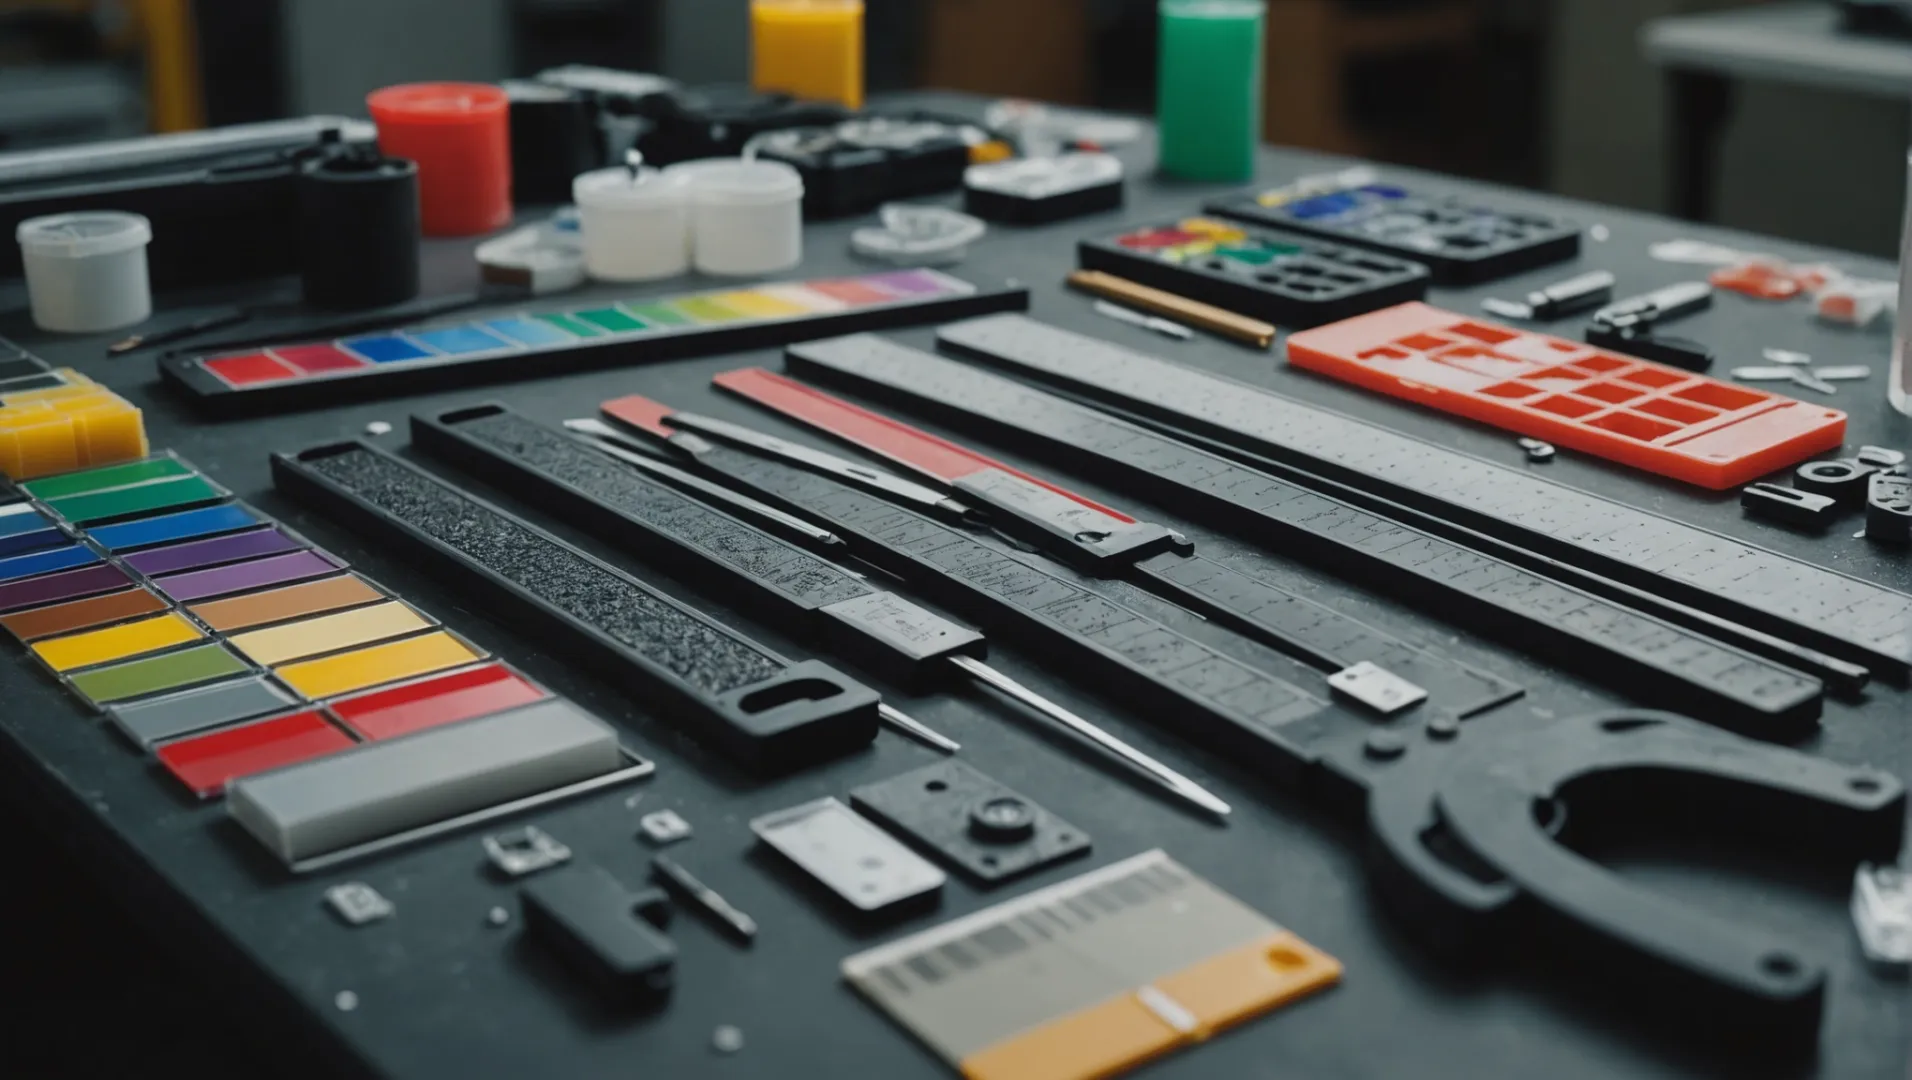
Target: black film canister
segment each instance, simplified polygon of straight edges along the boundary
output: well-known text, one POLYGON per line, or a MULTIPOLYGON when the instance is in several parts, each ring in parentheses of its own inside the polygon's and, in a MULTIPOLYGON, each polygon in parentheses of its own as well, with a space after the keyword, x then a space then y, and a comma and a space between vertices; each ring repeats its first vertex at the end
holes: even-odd
POLYGON ((305 165, 299 176, 299 241, 304 300, 312 306, 353 309, 394 304, 414 298, 420 291, 420 225, 417 171, 414 162, 367 153, 342 152, 328 155, 305 165))
POLYGON ((575 90, 512 79, 503 84, 510 100, 509 113, 513 200, 517 206, 569 203, 573 179, 580 174, 605 164, 604 139, 599 129, 596 103, 587 95, 575 90))

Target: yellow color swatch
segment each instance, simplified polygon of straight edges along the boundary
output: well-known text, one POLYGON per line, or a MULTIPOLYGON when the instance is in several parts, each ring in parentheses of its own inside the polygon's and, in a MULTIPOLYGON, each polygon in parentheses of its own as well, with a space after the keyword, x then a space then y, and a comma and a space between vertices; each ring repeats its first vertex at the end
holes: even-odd
POLYGON ((256 663, 269 666, 388 639, 428 627, 432 623, 404 604, 391 602, 304 620, 231 636, 228 640, 233 647, 256 663))
POLYGON ((393 681, 420 676, 480 659, 480 654, 447 633, 441 631, 319 659, 293 664, 276 669, 276 674, 286 683, 310 698, 319 699, 393 681))
POLYGON ((776 318, 808 314, 809 309, 785 299, 758 290, 748 290, 723 293, 710 298, 714 301, 752 318, 776 318))
POLYGON ((33 644, 32 650, 54 670, 62 672, 93 665, 127 658, 199 639, 203 634, 175 611, 126 624, 44 640, 33 644))

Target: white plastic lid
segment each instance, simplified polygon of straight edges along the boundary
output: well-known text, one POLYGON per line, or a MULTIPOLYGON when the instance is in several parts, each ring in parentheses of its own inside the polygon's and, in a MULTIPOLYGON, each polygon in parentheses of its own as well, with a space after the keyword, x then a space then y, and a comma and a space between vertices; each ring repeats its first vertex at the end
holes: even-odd
POLYGON ((150 221, 142 215, 127 212, 99 211, 71 213, 30 218, 17 226, 16 238, 24 254, 56 258, 82 258, 119 253, 143 247, 152 241, 150 221))
POLYGON ((620 166, 600 169, 578 175, 573 182, 573 198, 578 205, 595 209, 630 209, 649 208, 685 202, 685 192, 681 186, 667 181, 668 177, 657 169, 643 168, 634 177, 628 168, 620 166))
POLYGON ((666 179, 687 189, 694 200, 703 205, 732 206, 766 205, 801 200, 804 190, 800 173, 785 163, 734 158, 711 158, 674 165, 663 171, 666 179))

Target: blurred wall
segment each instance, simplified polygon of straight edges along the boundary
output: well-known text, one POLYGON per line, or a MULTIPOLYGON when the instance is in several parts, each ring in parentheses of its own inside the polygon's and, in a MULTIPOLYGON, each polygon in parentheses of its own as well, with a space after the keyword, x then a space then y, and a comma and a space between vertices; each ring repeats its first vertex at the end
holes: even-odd
MULTIPOLYGON (((1713 206, 1718 223, 1886 256, 1895 256, 1904 192, 1904 157, 1912 124, 1912 104, 1740 79, 1735 110, 1722 138, 1713 206)), ((1644 60, 1639 43, 1640 28, 1652 17, 1744 6, 1743 0, 1555 0, 1550 51, 1550 185, 1563 194, 1656 211, 1666 210, 1667 96, 1661 71, 1644 60)))
POLYGON ((364 115, 364 97, 373 89, 396 83, 445 79, 495 81, 511 74, 509 0, 280 0, 287 71, 287 107, 292 114, 325 113, 364 115))

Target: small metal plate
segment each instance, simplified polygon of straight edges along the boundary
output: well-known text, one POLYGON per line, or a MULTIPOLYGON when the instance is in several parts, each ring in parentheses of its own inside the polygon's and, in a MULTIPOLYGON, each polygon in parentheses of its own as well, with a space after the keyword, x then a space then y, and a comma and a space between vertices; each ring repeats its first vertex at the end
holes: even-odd
POLYGON ((749 827, 761 839, 861 911, 873 912, 939 894, 947 875, 836 799, 828 797, 753 819, 749 827))
POLYGON ((948 760, 852 790, 850 798, 856 809, 935 852, 968 877, 982 884, 993 884, 1090 851, 1091 839, 1085 832, 1054 816, 1032 801, 960 761, 948 760))
POLYGON ((372 887, 362 882, 347 882, 326 889, 324 893, 325 904, 346 923, 353 926, 360 926, 389 917, 395 913, 395 906, 372 887))
POLYGON ((1329 676, 1327 681, 1334 690, 1366 705, 1383 715, 1391 715, 1418 703, 1428 696, 1425 689, 1384 669, 1370 661, 1362 661, 1329 676))
POLYGON ((520 877, 570 860, 571 852, 567 846, 535 827, 527 826, 519 829, 484 837, 482 842, 488 857, 494 866, 508 877, 520 877))

